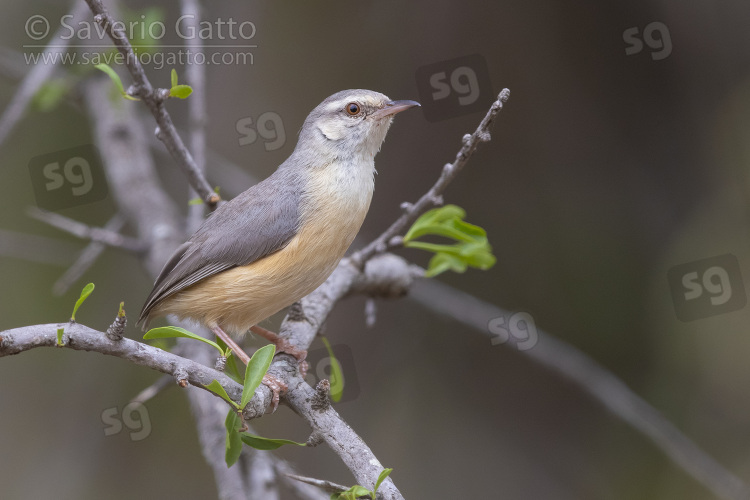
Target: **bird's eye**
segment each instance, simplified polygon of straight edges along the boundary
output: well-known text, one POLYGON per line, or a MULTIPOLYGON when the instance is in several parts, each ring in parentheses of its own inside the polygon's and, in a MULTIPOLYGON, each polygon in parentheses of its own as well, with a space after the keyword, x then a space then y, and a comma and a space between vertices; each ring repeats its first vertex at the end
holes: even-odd
POLYGON ((357 103, 353 102, 350 103, 345 106, 345 111, 351 116, 355 116, 359 114, 360 112, 360 107, 357 103))

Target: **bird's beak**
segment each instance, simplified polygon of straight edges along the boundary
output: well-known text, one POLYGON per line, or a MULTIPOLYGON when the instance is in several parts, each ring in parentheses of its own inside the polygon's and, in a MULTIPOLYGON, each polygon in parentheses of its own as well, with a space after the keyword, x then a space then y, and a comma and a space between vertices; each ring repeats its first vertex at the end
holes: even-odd
POLYGON ((387 101, 383 107, 371 115, 376 118, 382 118, 394 115, 400 112, 411 108, 417 106, 421 106, 418 102, 411 100, 400 100, 396 101, 387 101))

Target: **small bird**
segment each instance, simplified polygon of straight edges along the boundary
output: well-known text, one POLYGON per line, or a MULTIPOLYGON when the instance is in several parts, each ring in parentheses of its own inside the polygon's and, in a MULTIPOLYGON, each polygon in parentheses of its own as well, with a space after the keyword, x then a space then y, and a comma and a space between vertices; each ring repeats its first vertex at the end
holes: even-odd
MULTIPOLYGON (((186 243, 179 247, 165 265, 143 307, 138 322, 144 329, 153 318, 171 314, 203 324, 226 342, 246 364, 248 357, 229 337, 242 338, 250 329, 277 345, 277 351, 287 352, 302 361, 307 352, 295 349, 274 333, 256 325, 263 320, 312 292, 330 276, 359 231, 368 210, 374 190, 374 159, 396 114, 420 104, 410 100, 393 101, 379 92, 358 89, 341 91, 327 98, 308 115, 300 131, 298 142, 293 152, 272 175, 215 209, 186 243)), ((269 387, 273 381, 263 380, 269 387)))

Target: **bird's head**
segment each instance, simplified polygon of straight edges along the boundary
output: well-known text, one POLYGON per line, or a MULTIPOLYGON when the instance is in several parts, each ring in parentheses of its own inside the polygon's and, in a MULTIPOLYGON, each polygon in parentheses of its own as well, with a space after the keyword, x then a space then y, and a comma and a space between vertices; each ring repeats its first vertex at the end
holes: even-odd
POLYGON ((358 157, 371 160, 379 150, 395 114, 415 106, 420 106, 417 102, 409 100, 393 101, 383 94, 368 90, 354 89, 341 91, 327 98, 309 114, 302 128, 297 148, 312 148, 328 155, 342 159, 358 157))

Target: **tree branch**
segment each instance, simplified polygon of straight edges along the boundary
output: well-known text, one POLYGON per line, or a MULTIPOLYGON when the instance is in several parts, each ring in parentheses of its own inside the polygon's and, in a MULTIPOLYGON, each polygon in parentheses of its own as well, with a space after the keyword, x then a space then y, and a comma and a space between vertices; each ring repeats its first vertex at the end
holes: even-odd
MULTIPOLYGON (((52 288, 54 294, 60 296, 67 292, 71 285, 81 278, 96 261, 102 253, 106 246, 102 243, 95 241, 91 241, 80 253, 77 259, 55 283, 52 288)), ((126 222, 124 217, 118 213, 109 220, 105 225, 103 229, 115 233, 119 232, 126 222)))
POLYGON ((94 19, 106 32, 125 59, 125 64, 135 83, 133 91, 129 93, 140 98, 150 110, 158 125, 157 136, 165 145, 182 170, 191 185, 208 206, 213 207, 220 201, 220 197, 213 191, 177 132, 169 114, 163 104, 169 95, 168 89, 154 89, 146 75, 140 62, 124 32, 120 27, 122 23, 116 24, 100 0, 85 0, 94 15, 94 19))
POLYGON ((77 237, 135 253, 140 253, 146 250, 147 246, 145 242, 126 236, 105 228, 92 227, 56 213, 47 211, 32 206, 27 209, 28 216, 64 231, 77 237))
MULTIPOLYGON (((546 368, 562 375, 602 404, 608 411, 648 438, 677 465, 720 498, 735 500, 750 498, 750 489, 743 481, 726 469, 701 449, 658 411, 635 393, 623 382, 580 350, 537 328, 538 342, 533 348, 518 351, 546 368)), ((477 331, 489 336, 488 323, 491 319, 510 315, 507 311, 434 280, 425 280, 409 295, 425 307, 434 312, 453 319, 477 331)))
POLYGON ((457 154, 454 162, 445 165, 441 174, 433 186, 414 204, 406 203, 402 204, 404 212, 389 228, 364 248, 352 256, 352 260, 356 265, 360 266, 376 253, 381 253, 393 247, 401 244, 400 239, 393 240, 409 228, 412 223, 423 213, 432 208, 443 204, 442 194, 450 183, 457 177, 481 142, 487 142, 491 139, 490 128, 503 105, 510 98, 510 92, 507 88, 502 90, 473 134, 465 134, 462 140, 463 145, 457 154))

